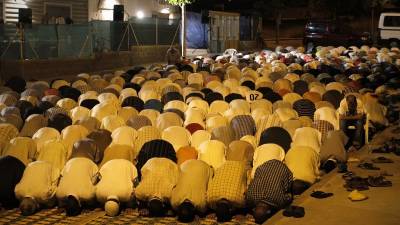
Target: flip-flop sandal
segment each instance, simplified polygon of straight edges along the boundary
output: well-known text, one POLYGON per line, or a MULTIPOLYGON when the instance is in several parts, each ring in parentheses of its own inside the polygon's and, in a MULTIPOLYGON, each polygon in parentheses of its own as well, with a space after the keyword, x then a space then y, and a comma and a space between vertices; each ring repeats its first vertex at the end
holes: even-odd
POLYGON ((333 196, 333 193, 331 193, 320 191, 314 191, 310 196, 318 199, 322 199, 327 198, 333 196))
POLYGON ((380 169, 379 167, 375 167, 372 163, 370 163, 364 162, 366 163, 362 163, 358 165, 358 167, 363 169, 370 170, 380 170, 380 169))
POLYGON ((388 176, 392 176, 394 175, 386 171, 382 171, 380 175, 385 177, 388 176))
POLYGON ((289 217, 300 218, 304 217, 305 213, 304 207, 296 206, 292 205, 287 207, 286 207, 282 214, 284 215, 282 216, 289 217))
POLYGON ((344 173, 348 172, 348 169, 347 164, 343 163, 339 163, 338 166, 338 173, 344 173))
POLYGON ((293 206, 294 208, 293 213, 293 217, 298 218, 300 218, 304 217, 305 213, 304 207, 297 206, 293 206))
POLYGON ((355 174, 353 172, 349 171, 345 173, 342 175, 342 178, 345 180, 351 180, 354 176, 355 178, 355 174))
POLYGON ((369 176, 368 179, 368 184, 372 187, 390 187, 392 186, 392 182, 388 180, 387 180, 382 176, 375 177, 369 176))
POLYGON ((381 147, 381 148, 374 149, 370 152, 375 153, 390 153, 390 151, 386 150, 385 149, 381 147))
POLYGON ((292 217, 294 213, 294 207, 292 206, 288 206, 288 208, 287 206, 283 212, 282 211, 283 216, 288 217, 292 217))
POLYGON ((372 159, 372 162, 375 163, 393 163, 394 161, 388 158, 382 156, 375 159, 372 159))
POLYGON ((346 180, 346 182, 344 185, 347 191, 360 190, 358 191, 368 190, 369 188, 368 183, 366 178, 363 178, 361 177, 356 176, 349 180, 346 180))

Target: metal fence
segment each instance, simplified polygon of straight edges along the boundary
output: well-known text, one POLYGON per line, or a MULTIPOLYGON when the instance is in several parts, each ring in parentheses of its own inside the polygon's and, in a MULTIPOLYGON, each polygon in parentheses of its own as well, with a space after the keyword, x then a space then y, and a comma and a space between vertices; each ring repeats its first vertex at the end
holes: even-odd
POLYGON ((0 25, 0 52, 2 60, 31 59, 74 58, 87 58, 92 56, 97 53, 115 51, 125 51, 132 50, 132 46, 153 45, 170 45, 179 43, 179 20, 175 20, 156 18, 146 18, 142 19, 131 19, 127 22, 98 21, 94 21, 84 24, 62 25, 46 25, 38 24, 28 25, 23 28, 17 28, 15 24, 6 24, 0 25))

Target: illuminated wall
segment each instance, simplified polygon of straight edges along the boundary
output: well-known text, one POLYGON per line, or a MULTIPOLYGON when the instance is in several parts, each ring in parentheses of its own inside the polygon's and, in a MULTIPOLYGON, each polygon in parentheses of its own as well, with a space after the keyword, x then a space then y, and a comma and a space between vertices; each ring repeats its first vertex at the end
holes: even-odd
POLYGON ((16 23, 18 20, 18 8, 32 8, 32 17, 33 23, 40 23, 42 18, 45 13, 45 4, 63 5, 71 7, 71 11, 72 17, 75 23, 82 23, 88 21, 88 2, 85 0, 0 0, 3 1, 4 13, 4 19, 6 23, 16 23))
POLYGON ((166 14, 167 19, 169 14, 164 9, 168 8, 170 13, 180 11, 175 7, 167 5, 165 1, 157 0, 89 0, 88 3, 89 6, 88 9, 89 20, 113 20, 113 4, 123 4, 125 11, 125 21, 129 17, 136 17, 140 16, 147 17, 151 17, 155 14, 162 14, 161 11, 166 14))

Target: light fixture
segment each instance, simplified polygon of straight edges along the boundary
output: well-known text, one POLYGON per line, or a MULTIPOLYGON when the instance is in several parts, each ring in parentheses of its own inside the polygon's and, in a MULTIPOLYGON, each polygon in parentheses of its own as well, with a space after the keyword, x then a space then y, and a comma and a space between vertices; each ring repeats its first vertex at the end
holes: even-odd
POLYGON ((138 19, 143 19, 144 18, 144 14, 143 11, 137 11, 136 16, 138 19))
POLYGON ((170 14, 170 9, 168 8, 164 8, 160 10, 160 13, 165 14, 170 14))

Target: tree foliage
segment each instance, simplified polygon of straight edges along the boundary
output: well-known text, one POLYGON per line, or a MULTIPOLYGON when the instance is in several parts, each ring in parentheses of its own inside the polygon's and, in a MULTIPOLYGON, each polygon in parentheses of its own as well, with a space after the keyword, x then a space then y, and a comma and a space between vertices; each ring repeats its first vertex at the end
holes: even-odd
POLYGON ((182 5, 190 4, 196 0, 166 0, 169 4, 181 6, 182 5))

